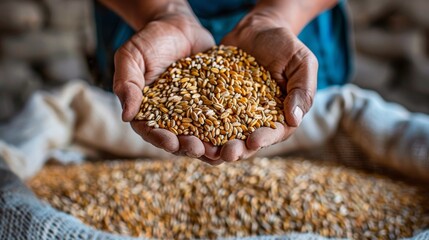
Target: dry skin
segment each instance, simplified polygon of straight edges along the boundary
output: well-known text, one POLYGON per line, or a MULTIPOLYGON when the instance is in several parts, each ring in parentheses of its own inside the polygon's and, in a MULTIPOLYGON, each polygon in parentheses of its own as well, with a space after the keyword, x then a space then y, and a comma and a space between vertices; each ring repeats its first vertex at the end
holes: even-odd
POLYGON ((236 47, 228 47, 220 46, 194 56, 182 59, 170 66, 153 86, 145 87, 143 91, 144 95, 140 111, 136 117, 137 120, 146 120, 148 126, 167 129, 177 135, 193 135, 206 142, 210 142, 215 145, 222 145, 231 139, 246 139, 248 135, 261 126, 276 128, 274 122, 285 123, 282 108, 281 92, 276 82, 271 79, 269 72, 257 63, 254 58, 236 47))
POLYGON ((147 162, 143 161, 90 163, 79 166, 49 166, 28 183, 38 196, 52 204, 56 208, 76 216, 91 226, 111 232, 130 235, 173 239, 194 237, 205 238, 213 238, 221 236, 243 236, 287 233, 291 231, 319 233, 324 236, 339 237, 347 237, 357 239, 395 239, 412 235, 414 231, 429 227, 428 190, 379 176, 337 166, 328 166, 295 159, 258 159, 239 162, 218 167, 211 167, 196 160, 180 159, 172 161, 159 161, 147 162))

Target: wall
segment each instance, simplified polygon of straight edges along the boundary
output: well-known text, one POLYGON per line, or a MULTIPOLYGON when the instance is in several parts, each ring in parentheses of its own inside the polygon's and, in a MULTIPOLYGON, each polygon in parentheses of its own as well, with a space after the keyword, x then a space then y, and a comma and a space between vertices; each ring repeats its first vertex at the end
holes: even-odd
MULTIPOLYGON (((92 16, 92 1, 88 0, 0 0, 0 60, 0 121, 4 121, 15 115, 34 91, 41 89, 49 89, 77 78, 91 81, 90 67, 95 47, 94 27, 92 16)), ((400 102, 413 111, 429 112, 429 0, 349 0, 353 23, 357 51, 356 58, 356 73, 353 82, 363 87, 377 90, 388 100, 400 102)))
POLYGON ((92 10, 91 1, 83 0, 0 0, 0 121, 5 120, 17 113, 31 94, 38 89, 49 89, 72 79, 79 78, 90 81, 91 77, 88 66, 88 61, 91 57, 95 47, 94 26, 92 20, 92 10))
POLYGON ((419 111, 429 113, 429 0, 410 0, 406 1, 396 0, 349 0, 349 4, 355 32, 354 37, 356 48, 356 73, 354 82, 363 87, 376 90, 388 100, 403 103, 410 111, 419 111))

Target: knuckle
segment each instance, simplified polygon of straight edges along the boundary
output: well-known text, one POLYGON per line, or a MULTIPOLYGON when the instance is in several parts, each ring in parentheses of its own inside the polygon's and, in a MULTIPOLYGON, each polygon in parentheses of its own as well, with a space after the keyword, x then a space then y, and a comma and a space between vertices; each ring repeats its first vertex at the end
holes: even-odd
POLYGON ((223 157, 223 160, 227 162, 232 162, 237 161, 240 157, 239 155, 238 157, 236 153, 231 153, 233 154, 229 154, 223 157))
POLYGON ((122 91, 122 81, 116 78, 115 77, 113 84, 113 92, 117 95, 119 95, 122 91))
POLYGON ((131 43, 127 42, 116 51, 114 55, 114 60, 115 64, 117 64, 123 59, 127 57, 132 57, 132 54, 130 53, 128 45, 131 43))
POLYGON ((314 93, 310 89, 306 89, 300 88, 296 87, 298 88, 291 89, 286 99, 286 104, 287 102, 290 107, 293 107, 294 103, 298 102, 298 104, 306 114, 311 107, 313 103, 314 99, 314 93))
POLYGON ((307 66, 316 66, 318 65, 318 61, 316 56, 304 43, 300 42, 296 44, 296 48, 293 54, 293 57, 296 61, 306 65, 307 66))
POLYGON ((307 90, 303 93, 304 95, 305 109, 306 113, 312 105, 314 100, 313 94, 314 95, 311 91, 307 90))
POLYGON ((302 45, 296 54, 299 60, 300 58, 301 60, 301 62, 311 67, 314 66, 318 66, 318 62, 317 58, 313 52, 304 45, 302 45))
POLYGON ((145 53, 144 49, 149 49, 152 47, 151 45, 146 43, 143 38, 139 37, 138 33, 132 37, 123 45, 115 52, 114 57, 115 66, 122 63, 122 62, 126 60, 130 60, 134 62, 137 66, 141 66, 145 63, 144 58, 145 53), (146 47, 142 47, 143 44, 146 47))
POLYGON ((308 112, 308 111, 312 105, 314 100, 314 96, 313 92, 308 89, 297 89, 299 92, 299 97, 302 99, 303 103, 303 111, 308 112))
POLYGON ((310 67, 318 67, 319 63, 317 58, 314 53, 309 50, 307 50, 308 52, 306 58, 305 58, 310 67))

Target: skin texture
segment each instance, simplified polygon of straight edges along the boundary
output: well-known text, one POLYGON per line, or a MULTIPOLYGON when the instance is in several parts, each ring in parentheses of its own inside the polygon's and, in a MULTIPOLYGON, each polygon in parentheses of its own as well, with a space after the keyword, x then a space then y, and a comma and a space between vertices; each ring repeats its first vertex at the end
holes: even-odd
POLYGON ((188 56, 208 49, 215 44, 213 38, 207 30, 201 27, 199 23, 192 18, 174 14, 169 14, 150 22, 139 32, 120 48, 115 55, 114 91, 118 96, 123 106, 123 112, 122 117, 124 121, 131 121, 132 128, 147 141, 160 148, 164 149, 169 152, 179 155, 186 155, 197 158, 202 156, 205 152, 204 144, 197 138, 192 136, 182 136, 178 137, 169 131, 161 129, 153 129, 147 126, 145 122, 139 121, 132 121, 139 109, 142 97, 142 90, 146 84, 150 84, 173 62, 185 56, 188 56))
POLYGON ((276 80, 287 95, 284 104, 286 124, 277 123, 277 129, 260 128, 250 135, 246 141, 232 139, 220 148, 204 142, 193 136, 177 136, 167 130, 150 128, 143 121, 133 121, 134 116, 138 113, 142 97, 143 86, 150 84, 172 63, 179 59, 208 49, 215 44, 212 35, 201 26, 186 1, 180 0, 163 1, 111 0, 102 0, 104 4, 114 10, 136 29, 137 33, 116 52, 115 59, 114 91, 119 98, 123 107, 122 119, 131 123, 132 127, 142 138, 156 146, 174 154, 194 157, 213 165, 218 165, 226 161, 231 162, 250 157, 260 149, 285 140, 292 134, 312 105, 317 83, 317 60, 312 53, 296 36, 307 23, 321 12, 334 5, 336 1, 330 0, 271 0, 259 1, 253 10, 223 39, 222 43, 239 47, 251 54, 272 73, 272 77, 276 80))

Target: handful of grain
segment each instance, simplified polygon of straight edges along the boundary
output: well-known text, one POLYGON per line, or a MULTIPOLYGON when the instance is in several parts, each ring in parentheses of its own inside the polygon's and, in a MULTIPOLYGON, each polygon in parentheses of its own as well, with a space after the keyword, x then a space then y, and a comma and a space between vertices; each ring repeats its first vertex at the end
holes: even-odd
POLYGON ((280 89, 276 82, 270 78, 270 73, 257 63, 254 57, 235 47, 218 46, 213 48, 206 52, 182 59, 170 66, 152 86, 146 86, 143 91, 143 98, 140 112, 136 115, 136 120, 145 120, 150 127, 167 129, 177 135, 193 135, 206 142, 210 142, 214 145, 224 145, 228 140, 239 139, 244 140, 259 127, 267 127, 276 128, 274 122, 284 123, 284 117, 282 109, 283 100, 280 89))

